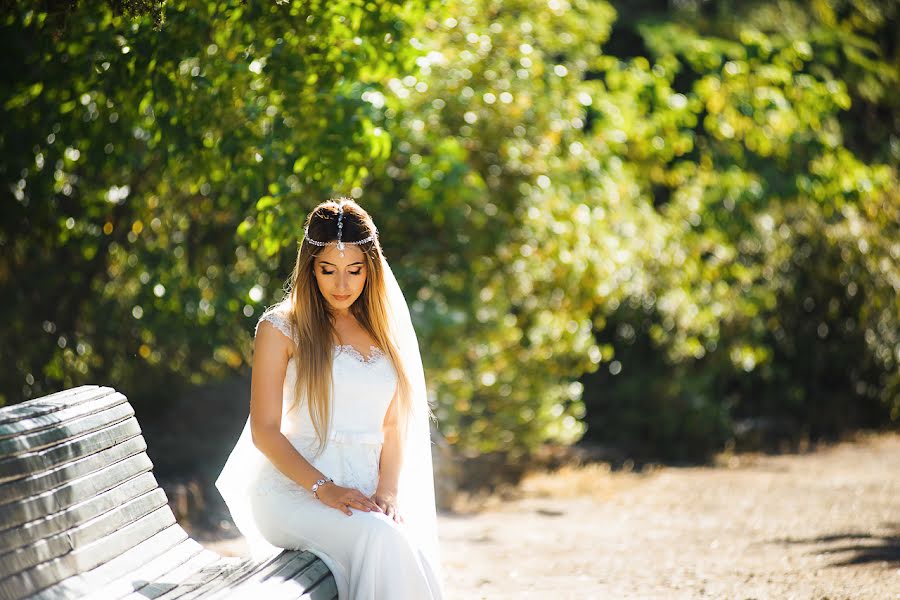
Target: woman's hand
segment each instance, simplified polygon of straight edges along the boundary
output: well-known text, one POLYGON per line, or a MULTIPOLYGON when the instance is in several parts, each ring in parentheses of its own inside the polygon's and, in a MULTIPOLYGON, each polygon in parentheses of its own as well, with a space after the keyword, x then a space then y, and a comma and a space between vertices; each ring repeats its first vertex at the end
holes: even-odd
POLYGON ((384 514, 392 518, 399 523, 403 523, 404 521, 398 510, 396 495, 396 493, 392 491, 376 490, 375 494, 371 498, 384 514))
POLYGON ((352 515, 351 508, 367 512, 375 511, 379 512, 383 512, 380 506, 374 502, 357 489, 339 486, 333 482, 329 482, 319 487, 317 491, 318 497, 321 502, 348 515, 352 515))

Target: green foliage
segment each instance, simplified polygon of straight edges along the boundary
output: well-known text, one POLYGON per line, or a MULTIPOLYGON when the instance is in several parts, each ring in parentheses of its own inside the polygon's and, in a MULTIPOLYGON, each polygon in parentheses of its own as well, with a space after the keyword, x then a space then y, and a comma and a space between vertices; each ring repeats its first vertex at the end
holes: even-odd
MULTIPOLYGON (((548 440, 572 442, 583 434, 581 386, 572 375, 593 369, 600 356, 590 331, 595 292, 584 285, 596 267, 602 270, 600 249, 590 244, 590 225, 602 219, 602 209, 569 199, 555 181, 579 189, 577 170, 585 179, 602 174, 586 148, 573 152, 570 144, 577 143, 591 84, 584 81, 586 71, 598 57, 614 13, 605 3, 580 2, 548 9, 532 1, 516 2, 461 2, 448 4, 440 15, 424 21, 416 37, 422 41, 420 75, 393 88, 401 105, 390 132, 401 141, 383 173, 367 191, 367 197, 400 198, 397 214, 411 225, 391 224, 385 231, 401 230, 395 241, 406 276, 418 290, 414 306, 437 391, 440 425, 449 442, 470 453, 504 450, 515 455, 548 440)), ((613 177, 603 177, 613 187, 613 177)))
POLYGON ((24 5, 4 15, 0 28, 4 73, 9 74, 0 103, 0 176, 6 196, 0 235, 0 276, 6 313, 16 315, 3 330, 3 348, 13 349, 0 376, 0 404, 86 382, 108 382, 125 391, 142 407, 138 394, 154 397, 177 382, 199 383, 245 365, 252 322, 270 298, 265 294, 278 267, 268 235, 300 232, 302 212, 334 189, 356 186, 366 167, 384 153, 385 143, 371 122, 378 109, 365 99, 366 90, 391 73, 411 68, 407 26, 419 9, 392 2, 268 3, 168 2, 166 24, 158 29, 151 17, 118 17, 107 4, 96 0, 68 14, 62 32, 48 13, 24 5), (268 196, 279 198, 278 206, 265 203, 268 196))
POLYGON ((2 331, 3 347, 16 349, 0 376, 0 400, 9 402, 84 382, 111 382, 132 397, 247 369, 250 327, 263 306, 275 301, 292 261, 305 212, 322 198, 343 193, 357 197, 376 217, 384 246, 410 301, 445 437, 464 453, 503 451, 516 457, 545 441, 572 442, 584 435, 656 457, 697 458, 769 426, 778 435, 834 435, 847 427, 900 421, 900 240, 898 66, 895 6, 858 0, 685 2, 654 12, 652 2, 448 0, 426 6, 379 1, 318 3, 167 2, 161 25, 146 11, 124 16, 97 0, 58 17, 26 7, 4 14, 0 32, 7 77, 0 105, 0 175, 7 198, 0 233, 0 283, 11 319, 2 331))
POLYGON ((836 435, 846 428, 900 420, 900 303, 900 247, 897 243, 900 220, 895 134, 862 151, 890 163, 864 162, 848 148, 850 139, 859 144, 858 125, 847 121, 847 114, 858 102, 881 101, 890 121, 898 116, 884 92, 898 77, 897 63, 846 29, 847 24, 824 23, 809 14, 800 32, 791 16, 803 11, 798 4, 762 3, 720 20, 698 26, 650 18, 635 24, 651 55, 608 64, 603 77, 621 106, 626 98, 665 98, 660 102, 642 102, 635 118, 625 122, 621 155, 636 169, 643 192, 653 201, 665 226, 662 247, 645 267, 654 273, 652 289, 638 299, 643 315, 620 311, 608 317, 614 331, 599 334, 617 349, 616 375, 586 378, 588 411, 595 436, 614 440, 636 452, 681 457, 703 456, 744 431, 769 428, 774 437, 836 435), (865 76, 835 57, 849 37, 868 48, 872 58, 865 76), (860 99, 860 80, 883 92, 860 99), (666 380, 667 386, 638 385, 666 380))

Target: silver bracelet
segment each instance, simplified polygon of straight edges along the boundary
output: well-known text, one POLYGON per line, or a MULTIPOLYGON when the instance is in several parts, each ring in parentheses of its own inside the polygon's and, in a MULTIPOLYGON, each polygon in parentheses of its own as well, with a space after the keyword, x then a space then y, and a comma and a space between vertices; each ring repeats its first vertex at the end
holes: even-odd
POLYGON ((327 476, 322 479, 318 480, 312 485, 311 490, 315 498, 320 499, 317 492, 319 488, 327 483, 333 483, 333 480, 327 476))

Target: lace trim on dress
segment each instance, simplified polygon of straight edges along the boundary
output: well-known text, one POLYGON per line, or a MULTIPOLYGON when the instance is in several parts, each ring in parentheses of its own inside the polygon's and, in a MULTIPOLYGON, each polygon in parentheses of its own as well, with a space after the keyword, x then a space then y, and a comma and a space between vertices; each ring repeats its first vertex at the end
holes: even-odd
POLYGON ((335 350, 347 351, 348 354, 363 364, 370 365, 376 362, 380 358, 385 356, 385 352, 378 347, 370 344, 370 353, 368 357, 363 356, 355 347, 349 344, 335 344, 335 350))
POLYGON ((258 334, 259 325, 264 321, 268 321, 284 335, 290 339, 296 341, 293 335, 293 327, 288 317, 281 313, 273 311, 265 314, 261 317, 257 323, 254 336, 258 334))
MULTIPOLYGON (((386 355, 382 349, 371 344, 369 348, 370 352, 368 357, 365 356, 351 344, 335 344, 333 348, 337 351, 342 351, 360 363, 366 366, 371 366, 386 355)), ((288 316, 276 311, 271 311, 263 315, 257 323, 254 335, 258 335, 258 330, 261 323, 265 321, 269 322, 285 336, 296 342, 297 340, 293 333, 293 325, 288 316)))

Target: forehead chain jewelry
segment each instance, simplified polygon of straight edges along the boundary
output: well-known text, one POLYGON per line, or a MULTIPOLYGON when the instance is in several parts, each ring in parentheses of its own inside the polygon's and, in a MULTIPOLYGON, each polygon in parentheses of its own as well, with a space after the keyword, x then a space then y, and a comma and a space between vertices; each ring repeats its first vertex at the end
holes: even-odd
POLYGON ((342 222, 344 213, 343 210, 343 202, 338 204, 337 241, 337 247, 340 252, 340 255, 343 259, 344 255, 344 244, 342 240, 342 222))
POLYGON ((344 256, 343 251, 346 244, 352 244, 357 245, 366 243, 374 240, 377 236, 377 228, 373 228, 373 233, 363 239, 355 241, 344 241, 342 237, 343 221, 344 213, 343 206, 343 202, 338 203, 337 241, 324 242, 310 238, 308 232, 308 224, 304 229, 304 239, 312 245, 321 246, 326 246, 334 243, 341 252, 341 257, 344 256))

